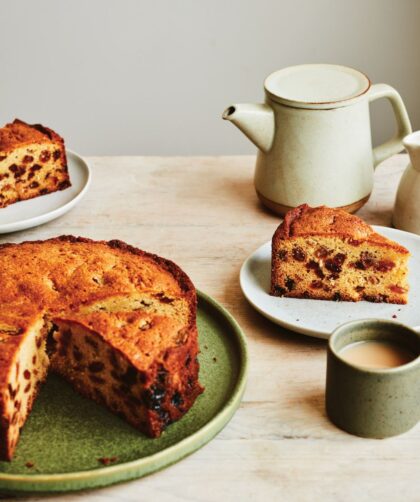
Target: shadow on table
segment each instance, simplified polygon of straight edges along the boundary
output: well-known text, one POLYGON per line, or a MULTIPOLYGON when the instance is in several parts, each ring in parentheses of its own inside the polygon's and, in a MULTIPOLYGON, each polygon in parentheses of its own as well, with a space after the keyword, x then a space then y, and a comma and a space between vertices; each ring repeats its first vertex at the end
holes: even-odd
POLYGON ((274 219, 280 222, 280 217, 267 208, 261 203, 256 194, 252 179, 237 179, 232 177, 227 179, 225 178, 221 179, 221 184, 220 193, 225 192, 227 197, 235 200, 248 211, 255 211, 260 214, 270 216, 274 219))
POLYGON ((238 307, 252 324, 258 325, 259 329, 259 334, 263 333, 263 336, 272 340, 276 340, 280 343, 290 345, 302 346, 302 345, 315 347, 316 348, 326 348, 327 340, 311 337, 307 335, 291 331, 272 322, 254 309, 243 296, 242 292, 240 292, 240 297, 238 300, 238 307))

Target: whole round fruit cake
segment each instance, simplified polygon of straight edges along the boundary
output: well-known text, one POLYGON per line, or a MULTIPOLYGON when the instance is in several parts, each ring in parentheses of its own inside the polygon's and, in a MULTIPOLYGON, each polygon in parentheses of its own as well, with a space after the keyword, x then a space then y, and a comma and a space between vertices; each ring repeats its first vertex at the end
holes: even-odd
POLYGON ((175 263, 130 246, 120 241, 97 241, 69 236, 63 236, 48 240, 0 245, 0 458, 11 460, 22 427, 48 371, 52 371, 64 377, 79 393, 104 405, 141 431, 152 437, 158 437, 167 425, 183 416, 203 390, 198 380, 198 334, 196 324, 196 291, 188 276, 175 263))

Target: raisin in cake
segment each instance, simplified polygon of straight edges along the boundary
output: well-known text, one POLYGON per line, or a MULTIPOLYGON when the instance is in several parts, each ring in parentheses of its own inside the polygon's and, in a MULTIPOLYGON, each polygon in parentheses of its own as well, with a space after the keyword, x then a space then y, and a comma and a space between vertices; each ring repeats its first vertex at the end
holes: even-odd
POLYGON ((16 118, 13 123, 8 124, 0 129, 0 208, 19 201, 32 198, 67 188, 71 185, 68 172, 64 141, 59 135, 52 130, 39 124, 30 125, 16 118))
POLYGON ((409 251, 402 246, 378 234, 361 219, 342 210, 329 208, 324 206, 312 208, 305 204, 289 211, 273 236, 272 247, 271 295, 278 296, 331 300, 385 302, 389 303, 406 304, 408 296, 407 267, 409 251))
POLYGON ((141 431, 152 437, 158 437, 167 425, 183 416, 203 390, 198 380, 198 336, 196 324, 196 292, 188 276, 172 262, 129 246, 119 241, 102 242, 65 236, 54 239, 0 246, 0 396, 0 453, 2 459, 11 459, 19 434, 48 370, 63 376, 81 394, 105 406, 141 431))

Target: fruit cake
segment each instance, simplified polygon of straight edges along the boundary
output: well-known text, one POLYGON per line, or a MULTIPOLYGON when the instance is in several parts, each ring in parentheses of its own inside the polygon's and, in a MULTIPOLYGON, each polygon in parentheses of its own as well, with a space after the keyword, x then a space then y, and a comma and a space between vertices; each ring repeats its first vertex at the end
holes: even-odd
POLYGON ((289 211, 273 236, 272 247, 271 295, 278 296, 343 301, 365 301, 405 304, 408 298, 408 267, 409 251, 401 245, 378 234, 363 220, 340 209, 334 209, 323 206, 312 208, 305 204, 289 211))
POLYGON ((0 208, 19 201, 29 199, 67 188, 71 185, 68 172, 64 140, 54 131, 39 124, 30 125, 16 118, 13 123, 8 124, 0 129, 0 208))
POLYGON ((198 334, 196 324, 196 292, 188 276, 172 262, 129 246, 120 241, 96 241, 68 236, 62 236, 49 240, 0 245, 0 252, 0 406, 0 454, 2 459, 11 459, 22 427, 48 370, 61 375, 81 394, 103 405, 149 436, 158 437, 167 425, 183 416, 203 390, 198 379, 198 334))

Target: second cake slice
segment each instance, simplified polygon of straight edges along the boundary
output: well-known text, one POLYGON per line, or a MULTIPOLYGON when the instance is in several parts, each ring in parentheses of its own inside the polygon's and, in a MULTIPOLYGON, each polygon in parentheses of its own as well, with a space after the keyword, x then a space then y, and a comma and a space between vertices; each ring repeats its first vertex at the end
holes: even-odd
POLYGON ((64 141, 56 132, 39 124, 30 125, 16 118, 13 123, 8 124, 0 129, 0 209, 16 202, 33 198, 67 188, 71 186, 68 170, 64 141))
POLYGON ((332 209, 324 206, 312 208, 305 204, 288 212, 283 222, 275 232, 272 242, 272 256, 271 295, 278 296, 331 300, 384 302, 402 304, 408 303, 408 266, 409 251, 401 245, 378 234, 371 227, 358 217, 339 209, 332 209))

